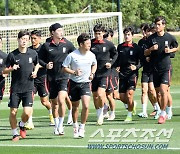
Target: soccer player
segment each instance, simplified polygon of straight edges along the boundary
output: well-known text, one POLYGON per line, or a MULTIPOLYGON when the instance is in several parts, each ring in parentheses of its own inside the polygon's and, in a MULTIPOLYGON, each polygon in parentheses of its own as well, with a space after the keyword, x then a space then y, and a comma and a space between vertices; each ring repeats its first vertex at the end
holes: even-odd
POLYGON ((4 74, 3 75, 3 70, 5 66, 5 63, 7 58, 7 54, 2 51, 2 38, 0 35, 0 103, 2 101, 5 87, 5 77, 8 75, 4 74))
POLYGON ((42 66, 47 68, 47 75, 49 83, 50 89, 50 94, 49 98, 51 99, 52 103, 54 122, 55 120, 55 125, 54 134, 59 135, 63 135, 64 133, 64 129, 63 125, 65 113, 65 100, 67 96, 67 85, 69 76, 68 74, 63 72, 62 69, 62 64, 64 60, 70 52, 74 51, 75 49, 72 43, 65 38, 63 37, 64 33, 63 26, 58 23, 54 23, 56 24, 51 25, 52 40, 43 44, 39 52, 39 59, 43 61, 43 62, 42 66))
MULTIPOLYGON (((108 87, 106 91, 107 98, 109 102, 111 113, 110 111, 110 115, 109 116, 108 109, 109 111, 109 106, 106 104, 104 104, 104 108, 103 113, 104 118, 107 118, 107 120, 114 120, 115 118, 115 102, 114 98, 117 98, 119 94, 118 91, 118 73, 115 68, 114 65, 112 65, 110 74, 108 80, 108 87)), ((113 37, 114 33, 114 31, 110 28, 109 28, 105 30, 105 34, 102 36, 107 40, 112 42, 113 37)))
POLYGON ((73 118, 74 138, 82 137, 81 138, 85 137, 84 136, 85 128, 85 124, 87 120, 89 109, 88 111, 90 101, 91 91, 91 86, 90 81, 94 78, 95 72, 97 68, 97 62, 94 54, 90 51, 91 43, 89 35, 85 33, 82 33, 82 34, 78 36, 77 40, 79 47, 80 48, 76 50, 69 54, 64 61, 62 65, 63 65, 64 71, 70 74, 69 89, 69 95, 71 99, 73 108, 73 118), (82 104, 81 119, 81 123, 79 127, 78 120, 78 114, 79 102, 81 98, 82 104))
POLYGON ((160 94, 160 104, 161 112, 158 121, 159 125, 165 123, 166 119, 166 112, 165 110, 167 106, 168 100, 168 91, 170 80, 170 65, 171 67, 170 53, 176 52, 178 48, 178 44, 174 36, 166 32, 165 31, 166 21, 164 17, 163 16, 159 16, 155 18, 156 32, 150 36, 149 37, 147 41, 148 41, 148 47, 145 51, 145 55, 150 55, 150 59, 153 65, 153 80, 157 95, 160 94))
POLYGON ((134 92, 136 88, 136 85, 138 77, 138 70, 141 66, 140 62, 142 53, 142 49, 135 43, 133 43, 133 36, 134 32, 132 28, 130 27, 128 27, 123 30, 125 43, 124 41, 124 43, 118 45, 117 49, 118 53, 118 57, 116 61, 117 65, 116 63, 117 68, 120 72, 119 73, 119 88, 120 98, 122 102, 128 105, 128 112, 125 122, 129 122, 132 121, 132 113, 134 105, 134 99, 133 101, 134 92))
MULTIPOLYGON (((153 113, 150 114, 153 116, 155 116, 156 112, 160 112, 160 108, 158 102, 157 103, 156 93, 153 82, 153 73, 149 57, 147 56, 143 56, 143 68, 141 80, 142 92, 141 98, 142 106, 143 111, 137 115, 142 118, 146 118, 148 117, 147 110, 148 96, 151 102, 154 107, 154 109, 153 113)), ((148 37, 153 33, 153 29, 154 29, 153 25, 147 24, 146 24, 143 29, 144 32, 146 37, 144 37, 140 40, 139 40, 138 44, 143 50, 144 51, 147 47, 146 42, 148 37)))
POLYGON ((116 49, 113 43, 103 38, 105 28, 103 25, 99 24, 98 24, 94 26, 94 30, 93 28, 95 38, 91 40, 91 51, 96 55, 97 63, 97 70, 95 74, 95 76, 92 82, 92 88, 94 103, 97 113, 97 125, 102 125, 103 123, 103 107, 105 102, 106 104, 107 100, 106 96, 106 92, 108 85, 108 79, 111 71, 111 67, 114 63, 117 58, 117 54, 116 49))
MULTIPOLYGON (((40 98, 42 105, 46 107, 49 112, 50 124, 50 125, 54 125, 54 119, 53 119, 51 103, 49 102, 48 93, 47 83, 46 76, 46 68, 41 67, 38 71, 37 76, 34 80, 34 93, 35 95, 38 91, 38 94, 40 98)), ((38 55, 40 49, 42 45, 41 44, 41 31, 37 30, 33 30, 31 33, 31 40, 32 46, 28 47, 36 51, 38 55)), ((34 127, 33 121, 32 120, 32 116, 31 116, 28 121, 26 125, 25 124, 26 129, 33 129, 34 127)), ((41 62, 40 63, 41 65, 41 62)))
POLYGON ((12 141, 18 141, 19 139, 19 135, 17 129, 17 121, 16 117, 18 110, 19 105, 22 100, 23 112, 21 116, 21 121, 19 122, 20 134, 21 138, 26 138, 26 133, 25 124, 31 115, 32 111, 33 99, 33 93, 34 83, 33 78, 37 77, 37 72, 39 68, 38 57, 37 53, 33 50, 29 48, 27 48, 30 38, 29 32, 27 31, 20 31, 18 34, 18 48, 8 54, 7 60, 6 62, 6 66, 3 72, 7 74, 11 72, 12 72, 11 77, 11 87, 10 100, 8 105, 10 108, 10 114, 9 119, 12 130, 13 136, 12 141))

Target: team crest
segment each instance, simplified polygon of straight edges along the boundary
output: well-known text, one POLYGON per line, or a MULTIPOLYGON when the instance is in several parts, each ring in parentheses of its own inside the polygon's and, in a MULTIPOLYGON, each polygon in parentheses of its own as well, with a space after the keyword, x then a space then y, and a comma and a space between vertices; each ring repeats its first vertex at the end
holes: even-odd
POLYGON ((29 63, 32 63, 32 57, 29 57, 29 63))
POLYGON ((0 64, 4 63, 3 62, 3 59, 0 59, 0 64))
POLYGON ((103 47, 103 52, 106 52, 106 47, 103 47))
POLYGON ((66 47, 63 47, 63 53, 66 53, 66 47))
POLYGON ((133 51, 131 49, 130 51, 130 55, 133 55, 133 51))

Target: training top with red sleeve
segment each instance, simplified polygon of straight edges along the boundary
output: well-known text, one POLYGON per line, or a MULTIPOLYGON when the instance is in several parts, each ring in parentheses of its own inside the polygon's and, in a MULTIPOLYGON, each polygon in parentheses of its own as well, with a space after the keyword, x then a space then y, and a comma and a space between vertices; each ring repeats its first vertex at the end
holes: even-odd
POLYGON ((111 67, 113 65, 117 58, 117 52, 116 48, 113 43, 105 39, 99 41, 95 39, 92 39, 91 42, 91 51, 95 54, 97 61, 97 69, 95 75, 97 77, 104 77, 109 76, 110 72, 111 69, 107 69, 105 65, 107 63, 111 63, 111 67))
POLYGON ((178 46, 178 44, 175 38, 175 37, 170 34, 166 32, 165 32, 163 36, 158 36, 157 32, 148 37, 147 42, 147 47, 149 48, 154 45, 157 44, 158 46, 158 50, 155 50, 151 52, 150 59, 153 65, 154 70, 160 72, 162 72, 170 70, 171 62, 170 57, 170 53, 165 53, 165 48, 166 44, 170 49, 173 48, 177 48, 178 46))
POLYGON ((51 69, 47 69, 48 80, 50 81, 55 80, 67 79, 69 76, 68 74, 63 72, 62 69, 62 64, 64 60, 67 56, 70 53, 75 50, 75 48, 72 43, 65 38, 61 39, 63 40, 60 40, 59 44, 54 44, 56 43, 52 40, 49 42, 44 43, 41 48, 39 52, 39 59, 43 61, 39 64, 46 68, 47 63, 52 62, 53 62, 53 68, 51 69))
POLYGON ((12 92, 21 93, 32 91, 34 87, 34 81, 32 77, 31 76, 35 65, 37 65, 39 61, 38 62, 38 57, 37 52, 29 48, 28 47, 26 53, 22 53, 17 49, 8 54, 8 56, 6 62, 6 68, 13 67, 15 63, 16 64, 19 65, 20 68, 16 69, 18 70, 13 70, 11 75, 12 77, 11 84, 11 88, 12 92))
POLYGON ((117 48, 118 53, 118 57, 116 61, 116 67, 120 67, 120 74, 119 72, 120 78, 129 76, 130 75, 133 73, 137 73, 139 68, 140 68, 142 64, 141 65, 142 54, 143 50, 142 52, 141 46, 140 48, 136 43, 129 44, 124 43, 120 44, 119 44, 117 48), (130 68, 130 66, 131 64, 136 66, 136 70, 132 71, 130 68))

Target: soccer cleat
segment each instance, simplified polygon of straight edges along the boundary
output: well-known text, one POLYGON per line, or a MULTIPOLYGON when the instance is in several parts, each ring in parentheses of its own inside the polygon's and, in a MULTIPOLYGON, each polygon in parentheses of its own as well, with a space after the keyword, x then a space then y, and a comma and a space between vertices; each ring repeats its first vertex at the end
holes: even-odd
POLYGON ((162 124, 165 123, 167 116, 168 115, 164 116, 160 116, 158 120, 158 124, 162 124))
POLYGON ((25 130, 30 130, 34 129, 34 125, 31 121, 31 123, 27 122, 24 127, 27 129, 25 130))
POLYGON ((109 118, 106 120, 109 120, 110 121, 115 119, 115 114, 110 114, 109 118))
POLYGON ((109 113, 108 112, 105 114, 103 114, 104 119, 105 118, 109 118, 109 113))
POLYGON ((138 114, 139 117, 144 118, 148 118, 148 117, 147 113, 144 113, 142 112, 138 114))
POLYGON ((128 115, 124 121, 127 122, 131 122, 132 121, 132 117, 129 116, 128 115))
POLYGON ((20 135, 22 138, 26 138, 26 128, 23 126, 24 127, 20 126, 20 122, 19 121, 20 134, 20 135))
POLYGON ((172 114, 171 110, 168 114, 167 112, 167 119, 170 120, 171 119, 173 114, 172 114))
POLYGON ((72 115, 70 115, 72 114, 68 115, 67 125, 72 125, 73 124, 72 115))
POLYGON ((12 139, 13 142, 19 141, 19 135, 14 135, 12 139))
POLYGON ((154 110, 151 114, 150 112, 150 116, 155 116, 157 111, 158 110, 154 110))
POLYGON ((78 127, 74 127, 73 130, 74 128, 74 138, 79 138, 79 136, 78 127))
POLYGON ((138 102, 134 101, 134 105, 132 113, 132 115, 136 115, 136 109, 137 103, 138 102))
POLYGON ((58 128, 54 128, 54 133, 55 135, 59 135, 59 131, 58 128))
POLYGON ((52 126, 56 126, 55 125, 54 119, 52 114, 49 114, 50 124, 48 125, 52 126))
POLYGON ((161 111, 159 111, 161 110, 157 111, 155 117, 154 115, 154 119, 158 119, 160 115, 161 111))
POLYGON ((64 127, 59 127, 59 135, 64 135, 64 127))
POLYGON ((96 125, 100 125, 99 126, 103 124, 103 116, 99 116, 98 120, 97 121, 96 125))
POLYGON ((106 109, 104 107, 103 112, 103 117, 105 118, 109 118, 109 112, 108 114, 109 108, 108 106, 106 109))
POLYGON ((84 134, 85 130, 81 128, 79 128, 79 136, 80 138, 84 138, 84 134))

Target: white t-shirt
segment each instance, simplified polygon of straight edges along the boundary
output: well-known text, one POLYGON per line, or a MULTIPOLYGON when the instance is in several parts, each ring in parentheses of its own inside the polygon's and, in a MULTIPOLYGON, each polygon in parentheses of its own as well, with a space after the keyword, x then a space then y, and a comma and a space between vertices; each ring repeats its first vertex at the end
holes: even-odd
POLYGON ((83 82, 90 82, 89 77, 91 73, 91 66, 97 64, 97 62, 95 56, 91 51, 87 51, 87 53, 85 54, 81 54, 79 50, 78 49, 74 51, 69 54, 64 61, 62 65, 64 67, 69 67, 73 70, 75 70, 79 69, 83 72, 82 73, 80 76, 70 75, 70 79, 73 80, 73 81, 78 83, 83 82))

